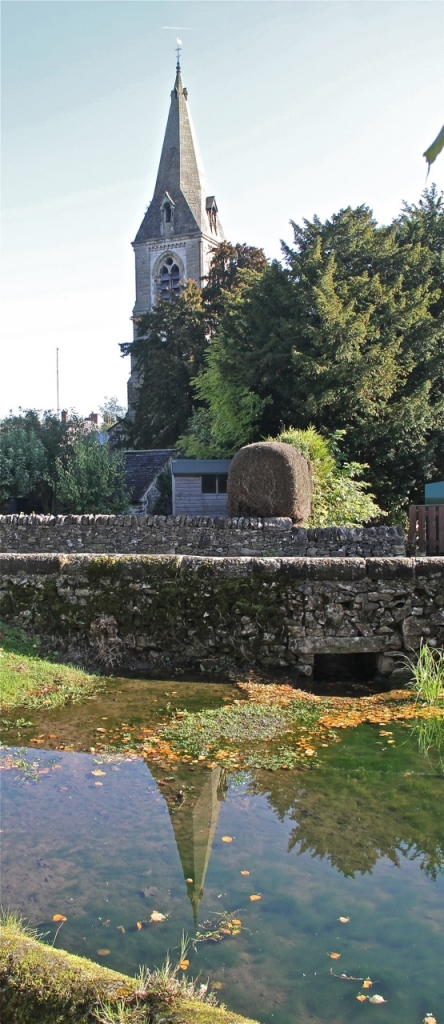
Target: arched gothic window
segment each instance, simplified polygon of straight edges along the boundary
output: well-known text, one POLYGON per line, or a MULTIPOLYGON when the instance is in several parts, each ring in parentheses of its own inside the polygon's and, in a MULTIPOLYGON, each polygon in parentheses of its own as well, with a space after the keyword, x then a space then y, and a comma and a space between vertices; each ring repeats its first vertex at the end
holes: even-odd
POLYGON ((160 298, 166 300, 170 300, 173 295, 179 295, 181 290, 180 285, 180 271, 178 266, 171 257, 167 257, 160 269, 160 298))

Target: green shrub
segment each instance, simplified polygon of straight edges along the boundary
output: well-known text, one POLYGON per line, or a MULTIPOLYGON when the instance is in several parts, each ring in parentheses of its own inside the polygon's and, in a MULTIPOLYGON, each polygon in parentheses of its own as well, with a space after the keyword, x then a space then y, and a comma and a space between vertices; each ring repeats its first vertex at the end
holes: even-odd
POLYGON ((338 445, 340 431, 330 439, 325 438, 312 427, 303 430, 290 427, 279 434, 274 440, 293 445, 312 465, 314 487, 313 492, 313 508, 311 516, 305 525, 309 527, 358 527, 380 518, 386 515, 376 503, 372 494, 368 492, 369 484, 362 479, 367 464, 342 462, 338 445))

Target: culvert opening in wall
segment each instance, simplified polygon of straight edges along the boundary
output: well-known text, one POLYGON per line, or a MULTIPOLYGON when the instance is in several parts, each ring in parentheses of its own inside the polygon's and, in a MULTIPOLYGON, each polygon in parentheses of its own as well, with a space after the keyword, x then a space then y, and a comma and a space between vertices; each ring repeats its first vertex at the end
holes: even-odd
POLYGON ((369 693, 381 688, 375 682, 377 674, 376 654, 367 653, 352 653, 318 654, 314 656, 313 677, 313 691, 319 695, 332 694, 348 694, 359 695, 358 691, 369 693))

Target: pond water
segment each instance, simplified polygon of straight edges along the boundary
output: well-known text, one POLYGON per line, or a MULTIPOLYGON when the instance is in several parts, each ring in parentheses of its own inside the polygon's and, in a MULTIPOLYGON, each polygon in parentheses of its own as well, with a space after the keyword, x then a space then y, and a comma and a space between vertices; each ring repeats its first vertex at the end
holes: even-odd
POLYGON ((2 904, 21 911, 52 942, 58 925, 52 922, 54 913, 66 916, 55 945, 133 975, 141 963, 160 965, 168 948, 176 959, 182 935, 218 931, 228 917, 240 922, 235 934, 189 946, 189 974, 208 978, 228 1007, 267 1024, 353 1024, 363 1014, 384 1024, 420 1024, 426 1014, 443 1015, 444 907, 444 854, 443 777, 439 762, 420 753, 414 728, 360 725, 322 751, 322 765, 315 770, 255 771, 227 776, 221 768, 147 766, 142 760, 107 759, 90 752, 98 729, 121 726, 123 701, 127 730, 163 716, 168 704, 189 709, 216 707, 233 698, 234 688, 220 685, 126 681, 84 705, 30 714, 33 724, 4 732, 4 761, 12 767, 2 776, 2 904), (356 1001, 359 994, 381 995, 387 1002, 379 1005, 356 1001), (369 977, 374 985, 364 990, 361 981, 369 977), (166 919, 152 922, 153 911, 166 919))

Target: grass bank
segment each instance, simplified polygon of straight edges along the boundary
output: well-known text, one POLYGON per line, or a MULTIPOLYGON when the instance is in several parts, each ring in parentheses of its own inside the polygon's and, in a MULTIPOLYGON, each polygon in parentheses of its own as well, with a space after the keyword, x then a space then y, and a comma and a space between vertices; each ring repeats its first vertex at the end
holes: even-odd
POLYGON ((138 979, 134 979, 43 943, 13 915, 6 915, 2 922, 0 950, 0 1002, 1 1018, 4 1024, 69 1024, 155 1024, 162 1020, 163 1024, 256 1024, 246 1019, 208 1002, 200 984, 180 980, 178 968, 166 967, 157 971, 143 971, 138 979))
POLYGON ((16 707, 26 709, 34 709, 61 706, 69 702, 80 700, 104 687, 105 681, 104 677, 96 676, 69 665, 56 663, 57 651, 45 652, 36 638, 27 636, 23 631, 13 628, 0 620, 0 710, 4 712, 16 707))

